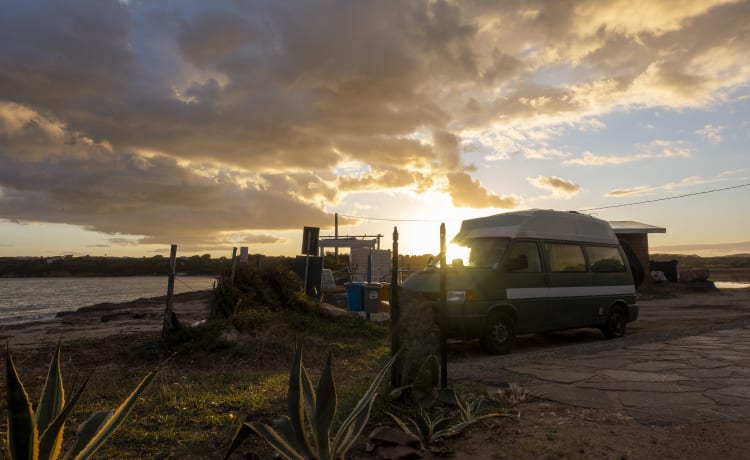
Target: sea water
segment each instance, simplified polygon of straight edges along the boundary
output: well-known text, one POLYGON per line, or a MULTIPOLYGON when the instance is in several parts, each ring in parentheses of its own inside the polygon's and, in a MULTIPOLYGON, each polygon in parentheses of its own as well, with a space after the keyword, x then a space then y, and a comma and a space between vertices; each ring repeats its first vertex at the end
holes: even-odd
MULTIPOLYGON (((58 312, 73 311, 85 306, 107 302, 113 303, 166 295, 169 278, 160 276, 136 276, 134 277, 14 278, 0 278, 0 324, 8 324, 40 320, 54 316, 58 312)), ((208 289, 213 286, 215 278, 202 276, 184 276, 175 278, 174 292, 178 293, 208 289)))

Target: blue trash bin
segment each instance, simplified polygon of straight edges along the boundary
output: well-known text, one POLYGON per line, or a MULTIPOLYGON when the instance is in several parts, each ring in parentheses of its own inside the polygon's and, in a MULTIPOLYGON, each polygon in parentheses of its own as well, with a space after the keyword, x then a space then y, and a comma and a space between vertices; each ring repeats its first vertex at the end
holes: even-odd
POLYGON ((364 283, 358 282, 349 282, 345 284, 347 301, 348 311, 362 311, 364 302, 364 283))

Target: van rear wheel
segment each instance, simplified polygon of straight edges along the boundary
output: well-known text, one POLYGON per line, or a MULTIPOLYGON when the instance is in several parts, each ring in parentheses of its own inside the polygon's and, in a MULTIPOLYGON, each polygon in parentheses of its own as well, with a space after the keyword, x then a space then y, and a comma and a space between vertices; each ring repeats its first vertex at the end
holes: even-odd
POLYGON ((498 312, 490 314, 483 335, 479 341, 484 351, 493 354, 506 354, 511 351, 515 337, 515 323, 507 314, 498 312))
POLYGON ((626 332, 627 319, 624 311, 622 307, 618 305, 612 307, 610 314, 606 323, 601 329, 605 337, 609 339, 623 337, 626 332))

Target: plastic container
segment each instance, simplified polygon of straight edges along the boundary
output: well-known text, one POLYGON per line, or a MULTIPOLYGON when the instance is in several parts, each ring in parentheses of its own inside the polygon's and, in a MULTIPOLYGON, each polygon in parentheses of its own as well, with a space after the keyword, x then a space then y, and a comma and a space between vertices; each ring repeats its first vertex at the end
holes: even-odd
POLYGON ((362 311, 364 303, 364 283, 356 282, 349 282, 344 284, 346 291, 347 305, 348 311, 362 311))
POLYGON ((391 284, 389 283, 381 283, 380 296, 380 300, 383 301, 389 301, 390 299, 390 292, 391 284))
POLYGON ((381 283, 365 283, 364 286, 364 310, 368 313, 378 313, 380 310, 380 292, 382 287, 381 283))

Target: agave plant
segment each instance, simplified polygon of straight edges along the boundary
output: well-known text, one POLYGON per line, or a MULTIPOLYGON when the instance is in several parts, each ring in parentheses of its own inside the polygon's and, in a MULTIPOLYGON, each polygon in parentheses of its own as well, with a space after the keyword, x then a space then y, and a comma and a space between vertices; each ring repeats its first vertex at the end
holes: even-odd
POLYGON ((403 431, 419 438, 428 446, 442 439, 460 434, 470 423, 461 421, 457 423, 455 414, 444 411, 440 411, 437 415, 433 416, 424 407, 417 407, 413 417, 406 417, 406 422, 394 414, 386 411, 386 413, 396 424, 403 431))
POLYGON ((496 412, 481 414, 481 406, 488 399, 481 395, 476 396, 468 394, 463 395, 454 390, 454 396, 456 405, 458 409, 458 413, 462 421, 471 424, 483 420, 491 418, 504 417, 518 418, 518 413, 502 412, 496 412))
POLYGON ((462 395, 453 389, 452 393, 458 413, 441 410, 433 417, 425 407, 418 405, 412 417, 405 417, 405 421, 391 412, 385 412, 401 430, 418 437, 428 446, 442 439, 458 435, 466 428, 482 420, 499 417, 518 417, 514 414, 498 412, 481 414, 481 407, 486 398, 479 396, 462 395))
MULTIPOLYGON (((6 354, 6 375, 8 415, 7 422, 7 445, 10 458, 14 460, 54 460, 59 458, 63 441, 63 430, 65 422, 81 395, 88 382, 88 377, 70 400, 66 401, 60 367, 60 345, 59 343, 52 359, 38 405, 34 410, 15 367, 10 350, 6 354)), ((64 459, 82 460, 91 458, 94 454, 124 421, 139 397, 147 388, 156 375, 156 370, 149 373, 116 409, 96 412, 79 426, 76 441, 64 457, 64 459)))
POLYGON ((331 354, 329 354, 316 390, 311 379, 302 363, 301 347, 297 345, 290 373, 287 401, 288 405, 288 415, 277 418, 274 422, 275 428, 260 422, 243 423, 238 429, 225 456, 225 460, 253 433, 259 435, 282 457, 292 460, 315 459, 324 460, 343 459, 367 423, 380 384, 395 362, 396 355, 381 369, 366 392, 342 423, 333 437, 331 435, 337 407, 337 396, 331 366, 331 354))

